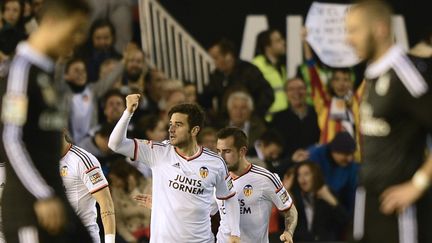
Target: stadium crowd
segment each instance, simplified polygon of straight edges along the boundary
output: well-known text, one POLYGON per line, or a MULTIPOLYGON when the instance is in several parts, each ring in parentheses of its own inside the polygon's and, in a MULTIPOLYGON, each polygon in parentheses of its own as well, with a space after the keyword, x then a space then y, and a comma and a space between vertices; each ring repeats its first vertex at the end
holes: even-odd
MULTIPOLYGON (((198 104, 206 113, 205 127, 198 136, 198 143, 217 153, 217 131, 226 127, 239 127, 248 137, 247 161, 265 168, 278 175, 293 199, 298 211, 298 223, 294 236, 294 241, 344 241, 348 239, 354 212, 354 200, 361 155, 359 128, 359 105, 363 90, 363 76, 351 68, 333 68, 322 63, 306 41, 307 29, 302 33, 304 63, 298 67, 297 75, 288 78, 286 68, 286 45, 284 36, 278 29, 271 29, 261 32, 257 38, 256 55, 252 62, 241 60, 232 41, 222 37, 207 48, 215 64, 215 69, 210 75, 210 82, 204 86, 202 93, 198 93, 196 84, 187 80, 174 80, 169 78, 159 69, 146 62, 146 54, 140 49, 139 34, 134 29, 138 23, 137 2, 124 0, 100 1, 95 0, 95 10, 86 42, 69 55, 61 58, 56 62, 55 79, 64 83, 62 95, 66 102, 69 116, 67 129, 75 145, 86 150, 97 158, 108 181, 115 209, 116 231, 116 242, 148 242, 150 235, 150 210, 142 207, 136 197, 145 194, 151 194, 152 171, 144 165, 135 165, 131 158, 115 153, 108 147, 109 137, 126 107, 126 95, 140 94, 139 104, 128 127, 128 136, 160 142, 168 139, 169 111, 173 106, 184 103, 198 104)), ((6 0, 1 3, 0 42, 0 82, 4 82, 17 45, 38 28, 38 12, 44 0, 6 0)), ((278 238, 283 230, 283 217, 274 206, 271 215, 269 229, 270 238, 278 238)), ((413 55, 431 57, 432 40, 429 36, 413 49, 413 55)))

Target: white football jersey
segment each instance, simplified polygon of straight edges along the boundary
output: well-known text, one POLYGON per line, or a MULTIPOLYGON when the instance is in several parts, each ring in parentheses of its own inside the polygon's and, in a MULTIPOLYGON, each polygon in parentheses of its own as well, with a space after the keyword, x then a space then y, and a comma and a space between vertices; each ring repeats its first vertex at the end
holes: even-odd
POLYGON ((176 149, 167 141, 161 143, 152 141, 140 140, 134 139, 135 147, 134 160, 145 163, 152 169, 153 179, 153 188, 151 224, 151 237, 150 242, 155 243, 165 242, 188 243, 214 243, 214 237, 211 230, 210 215, 211 204, 213 200, 214 190, 216 188, 216 196, 221 199, 227 199, 235 195, 232 184, 232 180, 228 173, 224 160, 215 153, 201 146, 196 155, 186 158, 177 153, 176 149))
MULTIPOLYGON (((273 204, 281 211, 285 211, 290 209, 293 203, 291 197, 283 186, 281 181, 278 176, 259 166, 251 164, 247 171, 242 175, 238 177, 232 175, 234 188, 237 194, 240 206, 240 222, 241 242, 248 243, 252 242, 257 243, 265 243, 269 242, 268 235, 268 228, 271 211, 273 204)), ((216 200, 217 206, 220 213, 221 218, 219 230, 217 236, 217 243, 228 243, 229 235, 230 230, 226 218, 224 200, 216 200)), ((218 212, 213 207, 213 212, 218 212)))
POLYGON ((0 162, 0 243, 1 243, 5 242, 4 237, 2 231, 3 227, 2 227, 1 206, 1 201, 3 189, 5 185, 6 179, 5 164, 2 162, 0 162))
POLYGON ((94 156, 83 149, 72 144, 69 150, 60 162, 60 172, 68 199, 77 214, 81 219, 85 227, 86 226, 97 225, 96 218, 97 220, 96 201, 92 195, 92 194, 108 186, 108 183, 101 169, 101 166, 99 162, 94 156))

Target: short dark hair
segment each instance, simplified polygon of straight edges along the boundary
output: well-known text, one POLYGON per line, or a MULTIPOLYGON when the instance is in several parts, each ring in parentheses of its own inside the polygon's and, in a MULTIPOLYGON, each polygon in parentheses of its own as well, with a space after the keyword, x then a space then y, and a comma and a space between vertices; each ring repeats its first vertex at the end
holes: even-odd
POLYGON ((43 19, 44 16, 49 15, 54 15, 58 17, 65 18, 67 18, 72 15, 76 13, 81 13, 86 15, 90 15, 92 9, 91 8, 87 0, 44 0, 44 1, 41 8, 41 18, 43 19))
POLYGON ((256 55, 262 54, 263 56, 265 53, 265 48, 271 45, 271 35, 275 32, 280 32, 276 29, 272 28, 267 30, 266 30, 259 33, 257 37, 256 50, 256 55))
POLYGON ((232 136, 234 140, 234 146, 239 150, 243 147, 248 147, 248 139, 246 134, 240 129, 236 127, 227 127, 218 131, 217 136, 218 139, 224 139, 228 138, 232 136))
POLYGON ((112 89, 110 90, 104 95, 103 100, 103 107, 105 108, 107 100, 111 97, 113 96, 117 96, 120 97, 126 104, 125 97, 121 92, 120 90, 116 89, 112 89))
POLYGON ((78 62, 82 62, 84 65, 87 72, 87 68, 85 64, 86 64, 84 60, 85 59, 83 59, 79 57, 72 57, 71 59, 67 60, 65 66, 65 70, 64 70, 66 74, 69 70, 69 69, 72 65, 73 64, 78 62))
POLYGON ((92 42, 92 38, 96 30, 102 28, 107 27, 109 28, 112 35, 113 40, 113 44, 115 42, 115 38, 116 34, 115 28, 111 21, 107 19, 102 18, 94 21, 90 28, 90 30, 89 41, 92 42))
POLYGON ((231 54, 234 56, 236 56, 236 49, 234 43, 226 38, 221 38, 220 40, 216 41, 210 45, 209 49, 214 48, 212 47, 218 46, 222 54, 231 54))
POLYGON ((138 122, 136 132, 137 132, 137 136, 140 137, 147 139, 149 139, 146 134, 147 131, 153 131, 157 126, 160 120, 161 120, 159 116, 152 114, 154 115, 150 115, 142 117, 138 122))
POLYGON ((188 124, 191 130, 194 126, 199 126, 201 130, 203 128, 205 116, 203 111, 198 105, 194 104, 187 103, 183 103, 175 106, 171 108, 168 114, 169 118, 171 118, 174 113, 179 113, 184 114, 188 116, 188 124))
POLYGON ((282 149, 283 147, 284 149, 285 143, 281 135, 276 131, 271 129, 266 131, 259 137, 260 142, 261 141, 264 146, 267 146, 271 144, 275 144, 281 147, 282 149))
POLYGON ((216 138, 217 134, 217 131, 212 127, 207 127, 203 128, 200 132, 198 137, 197 138, 198 143, 202 143, 203 138, 208 135, 214 135, 216 138))

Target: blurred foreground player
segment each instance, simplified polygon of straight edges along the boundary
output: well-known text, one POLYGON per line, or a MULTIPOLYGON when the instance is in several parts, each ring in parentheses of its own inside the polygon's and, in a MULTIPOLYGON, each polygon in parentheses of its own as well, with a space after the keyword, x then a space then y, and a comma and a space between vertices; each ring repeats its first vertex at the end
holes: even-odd
POLYGON ((0 160, 6 162, 7 183, 5 187, 2 202, 2 213, 6 242, 92 242, 87 231, 67 201, 58 168, 62 146, 62 130, 67 124, 67 120, 61 106, 61 95, 57 93, 53 77, 54 64, 57 58, 68 55, 76 45, 84 40, 90 9, 85 0, 46 0, 42 9, 40 25, 27 41, 17 47, 17 53, 11 65, 7 82, 0 91, 2 96, 1 117, 2 123, 0 129, 2 137, 0 160))
POLYGON ((360 242, 374 243, 391 242, 417 242, 421 243, 432 242, 432 232, 429 227, 432 223, 432 199, 429 187, 432 174, 432 156, 425 156, 427 134, 432 133, 432 91, 431 76, 427 64, 420 60, 407 56, 401 47, 394 44, 393 33, 391 24, 392 10, 382 1, 365 1, 353 6, 349 11, 346 21, 349 43, 353 46, 360 57, 368 62, 365 73, 366 87, 360 108, 361 116, 361 139, 363 143, 363 161, 360 173, 360 186, 357 192, 356 199, 354 230, 354 239, 360 242))

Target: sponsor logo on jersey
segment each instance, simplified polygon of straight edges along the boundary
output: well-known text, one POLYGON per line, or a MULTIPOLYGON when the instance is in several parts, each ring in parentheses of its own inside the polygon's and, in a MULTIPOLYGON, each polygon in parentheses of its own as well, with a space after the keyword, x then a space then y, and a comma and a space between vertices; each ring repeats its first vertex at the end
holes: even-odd
POLYGON ((204 179, 208 176, 209 172, 208 168, 204 167, 201 167, 199 172, 200 176, 204 179))
POLYGON ((50 77, 46 74, 39 74, 37 77, 37 82, 38 84, 41 88, 41 92, 44 100, 48 105, 52 106, 56 104, 57 98, 56 92, 51 84, 50 77))
POLYGON ((253 192, 253 188, 252 185, 248 185, 250 184, 244 186, 243 191, 244 195, 247 197, 251 196, 253 192))
POLYGON ((176 168, 180 168, 180 163, 178 162, 172 165, 172 166, 176 168))
POLYGON ((68 167, 66 166, 62 166, 62 168, 60 170, 60 175, 63 177, 67 176, 68 172, 68 167))
POLYGON ((196 195, 200 195, 204 194, 204 188, 201 188, 202 184, 201 180, 194 179, 181 175, 177 175, 175 179, 173 180, 169 180, 169 187, 180 191, 185 192, 196 195))
POLYGON ((96 184, 99 182, 103 181, 103 179, 100 173, 100 172, 97 171, 91 175, 90 176, 90 180, 94 186, 96 184))

